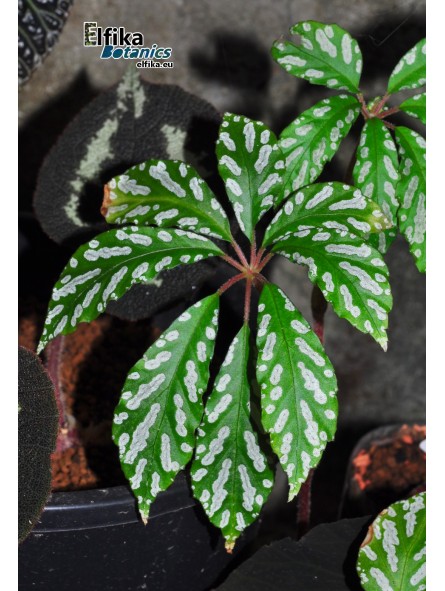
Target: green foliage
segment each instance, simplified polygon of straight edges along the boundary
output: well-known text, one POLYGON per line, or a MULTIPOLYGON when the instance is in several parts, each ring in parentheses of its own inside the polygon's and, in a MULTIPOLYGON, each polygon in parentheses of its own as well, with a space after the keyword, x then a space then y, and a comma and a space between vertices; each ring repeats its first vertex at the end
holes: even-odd
MULTIPOLYGON (((250 263, 231 234, 228 219, 209 188, 191 167, 176 161, 147 161, 112 179, 106 186, 103 212, 109 221, 119 225, 79 248, 63 272, 53 291, 40 349, 59 334, 71 333, 80 322, 90 321, 104 311, 108 300, 120 298, 133 284, 151 282, 161 271, 216 255, 242 272, 217 291, 185 311, 129 371, 115 415, 112 437, 120 449, 121 465, 136 495, 142 517, 146 522, 153 501, 191 460, 193 492, 212 522, 221 529, 230 550, 243 530, 256 519, 275 482, 269 458, 275 453, 289 477, 289 498, 294 498, 311 469, 318 464, 325 446, 334 437, 337 417, 336 382, 334 371, 317 336, 281 290, 265 280, 260 271, 277 252, 309 268, 309 278, 319 286, 338 314, 386 346, 387 315, 392 303, 387 269, 380 253, 368 243, 369 236, 391 227, 380 207, 357 188, 339 183, 315 184, 290 193, 283 181, 287 172, 279 143, 265 125, 237 115, 225 114, 216 148, 220 172, 240 228, 251 241, 250 263), (208 397, 209 371, 216 335, 219 298, 236 280, 246 280, 244 323, 231 345, 208 397), (250 346, 251 286, 262 289, 256 333, 257 348, 250 346), (256 226, 266 212, 276 213, 266 229, 262 247, 256 248, 256 226), (212 241, 219 238, 231 243, 225 252, 212 241)), ((345 117, 345 129, 357 114, 348 98, 338 97, 330 103, 323 102, 322 113, 312 112, 312 126, 332 108, 340 131, 339 104, 345 117)))
MULTIPOLYGON (((346 90, 353 94, 333 96, 318 103, 304 112, 281 132, 279 142, 286 159, 286 172, 284 178, 286 194, 316 180, 325 166, 334 156, 360 111, 364 119, 364 125, 356 155, 356 162, 353 171, 353 182, 367 196, 378 204, 394 227, 389 230, 382 229, 380 235, 371 237, 370 243, 385 254, 398 229, 407 239, 419 270, 425 271, 424 246, 419 246, 419 240, 414 241, 413 219, 418 217, 415 200, 411 201, 411 210, 399 213, 400 191, 405 192, 405 180, 400 172, 401 188, 397 188, 399 177, 399 160, 403 160, 403 148, 398 138, 397 127, 387 121, 388 117, 401 110, 425 123, 425 93, 417 94, 390 108, 386 105, 393 94, 402 90, 420 88, 426 84, 426 52, 425 39, 421 40, 403 56, 390 75, 387 92, 383 97, 376 97, 367 104, 360 89, 362 58, 358 43, 346 31, 335 25, 327 25, 313 21, 303 21, 291 27, 290 32, 301 36, 301 46, 281 39, 276 41, 271 50, 272 56, 279 65, 292 75, 329 88, 346 90), (391 134, 395 128, 396 144, 391 134)), ((422 191, 422 208, 426 191, 422 191)))
POLYGON ((357 569, 361 583, 365 591, 380 591, 387 589, 406 591, 424 591, 426 587, 426 565, 425 554, 426 532, 426 493, 421 493, 410 498, 393 504, 382 512, 371 525, 367 535, 360 549, 357 564, 357 569))

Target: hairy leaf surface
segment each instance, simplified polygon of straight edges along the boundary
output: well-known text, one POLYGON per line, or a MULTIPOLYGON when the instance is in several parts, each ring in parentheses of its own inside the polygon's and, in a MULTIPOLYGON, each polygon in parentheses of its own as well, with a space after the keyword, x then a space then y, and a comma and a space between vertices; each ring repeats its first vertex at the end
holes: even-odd
POLYGON ((299 311, 277 286, 270 284, 263 287, 259 305, 257 342, 258 350, 257 377, 261 390, 262 424, 270 435, 271 445, 288 477, 290 489, 289 501, 296 496, 309 473, 318 463, 327 443, 334 438, 338 407, 336 395, 337 385, 333 368, 319 340, 299 311))
POLYGON ((309 270, 309 279, 320 287, 325 297, 332 305, 337 315, 348 320, 351 324, 363 332, 368 333, 386 350, 387 338, 388 313, 392 306, 392 299, 388 277, 388 270, 381 254, 360 237, 335 230, 306 229, 295 232, 284 240, 276 243, 272 247, 272 251, 279 253, 295 263, 307 266, 309 270))
POLYGON ((305 230, 310 227, 330 230, 335 229, 361 236, 365 236, 372 232, 380 232, 383 228, 387 228, 391 225, 376 203, 364 197, 358 188, 336 182, 320 183, 304 187, 295 194, 291 195, 282 208, 278 212, 266 230, 263 247, 286 238, 295 231, 305 230))
POLYGON ((144 520, 148 519, 150 506, 158 493, 167 489, 173 482, 177 474, 191 459, 195 443, 195 431, 201 420, 203 411, 202 396, 209 380, 209 365, 213 355, 219 308, 219 296, 214 294, 198 302, 182 314, 147 351, 141 360, 137 362, 131 370, 124 385, 120 401, 115 411, 113 430, 113 439, 118 446, 122 468, 138 500, 139 510, 144 520))
POLYGON ((360 111, 360 105, 355 97, 343 94, 324 99, 305 111, 287 127, 283 131, 280 136, 279 143, 285 158, 286 169, 283 178, 285 195, 303 186, 313 182, 318 178, 327 162, 331 160, 339 148, 341 141, 349 132, 360 111))
POLYGON ((296 77, 303 78, 314 84, 327 86, 333 88, 358 92, 362 66, 362 55, 357 42, 349 33, 337 25, 333 24, 328 25, 315 21, 305 21, 295 24, 290 30, 291 34, 301 35, 301 46, 288 41, 279 40, 274 43, 271 51, 273 59, 288 72, 296 77))
POLYGON ((283 158, 275 136, 263 123, 255 121, 243 116, 226 113, 221 124, 216 150, 219 172, 225 183, 228 196, 233 206, 236 217, 243 233, 251 240, 255 225, 268 209, 272 208, 282 192, 282 177, 284 170, 283 158))
POLYGON ((253 425, 250 404, 250 388, 247 372, 247 366, 249 355, 249 328, 244 324, 230 347, 218 375, 215 387, 208 399, 203 420, 198 431, 196 453, 192 466, 192 486, 195 496, 201 503, 211 522, 220 528, 226 540, 226 547, 230 549, 245 528, 256 519, 271 490, 273 483, 273 474, 259 445, 256 430, 253 425))
POLYGON ((124 174, 114 177, 105 187, 105 195, 102 212, 108 223, 127 224, 154 225, 160 227, 177 227, 230 241, 231 237, 229 220, 217 199, 207 184, 191 166, 176 160, 148 160, 127 170, 124 174))
POLYGON ((104 232, 88 243, 81 246, 75 253, 62 273, 54 288, 49 306, 44 330, 39 345, 40 352, 49 341, 59 334, 70 334, 80 322, 89 322, 103 312, 108 301, 118 299, 135 283, 143 283, 151 280, 164 269, 170 269, 182 264, 189 264, 208 257, 223 254, 217 246, 205 237, 178 229, 172 230, 133 226, 104 232))
POLYGON ((370 237, 369 242, 381 252, 385 253, 396 236, 397 212, 399 205, 396 195, 396 186, 399 179, 397 149, 390 133, 381 119, 376 118, 367 120, 362 131, 356 157, 356 161, 353 171, 354 184, 359 187, 365 196, 377 203, 393 227, 376 235, 370 237))
POLYGON ((413 96, 405 100, 399 107, 400 109, 409 115, 417 118, 425 124, 426 124, 426 93, 422 93, 413 96))
POLYGON ((426 584, 426 493, 420 493, 408 499, 397 502, 391 505, 381 513, 371 525, 359 552, 357 564, 357 571, 360 577, 361 584, 366 591, 380 591, 384 590, 405 591, 425 591, 426 584))
POLYGON ((404 127, 397 127, 395 132, 400 154, 400 180, 397 186, 397 194, 400 204, 400 208, 398 214, 400 230, 407 240, 419 271, 424 272, 426 267, 426 147, 424 138, 414 131, 404 127))
POLYGON ((389 79, 388 86, 388 93, 394 93, 404 89, 413 89, 421 87, 426 84, 426 39, 422 39, 403 56, 394 69, 389 79))

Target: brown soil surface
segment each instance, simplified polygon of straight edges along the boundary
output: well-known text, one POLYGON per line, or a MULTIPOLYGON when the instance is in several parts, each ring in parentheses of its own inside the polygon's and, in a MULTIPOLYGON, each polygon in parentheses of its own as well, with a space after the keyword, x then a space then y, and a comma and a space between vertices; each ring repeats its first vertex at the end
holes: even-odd
MULTIPOLYGON (((90 324, 81 324, 73 334, 59 338, 57 356, 50 358, 56 349, 47 348, 43 356, 46 365, 56 386, 59 410, 61 414, 59 434, 56 451, 52 456, 52 490, 56 491, 109 486, 125 483, 125 477, 121 471, 116 447, 111 440, 111 430, 114 409, 119 399, 121 388, 130 369, 159 335, 159 330, 151 327, 150 321, 128 322, 104 315, 90 324)), ((19 344, 35 351, 43 323, 44 310, 30 304, 19 306, 19 344)))

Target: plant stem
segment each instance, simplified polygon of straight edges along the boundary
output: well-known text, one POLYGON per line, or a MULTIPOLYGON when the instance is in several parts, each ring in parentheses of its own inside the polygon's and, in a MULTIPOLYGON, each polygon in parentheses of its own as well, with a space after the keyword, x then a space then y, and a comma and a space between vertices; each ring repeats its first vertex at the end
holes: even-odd
POLYGON ((262 270, 268 263, 274 255, 273 253, 268 253, 264 258, 259 264, 256 269, 259 274, 262 270))
POLYGON ((248 267, 250 265, 249 264, 242 250, 236 241, 233 239, 232 243, 231 243, 241 262, 244 266, 248 267))
POLYGON ((379 116, 380 119, 383 119, 391 115, 395 114, 401 110, 399 109, 398 105, 387 110, 382 112, 379 116))
POLYGON ((221 295, 227 290, 241 280, 245 279, 245 273, 241 273, 232 277, 221 286, 218 290, 218 294, 221 295))
POLYGON ((220 257, 224 260, 229 264, 237 269, 242 272, 244 271, 244 267, 238 262, 234 259, 228 255, 223 255, 225 256, 220 257))
POLYGON ((251 277, 247 277, 246 282, 245 298, 244 311, 244 323, 248 325, 250 312, 251 290, 252 284, 252 279, 251 277))

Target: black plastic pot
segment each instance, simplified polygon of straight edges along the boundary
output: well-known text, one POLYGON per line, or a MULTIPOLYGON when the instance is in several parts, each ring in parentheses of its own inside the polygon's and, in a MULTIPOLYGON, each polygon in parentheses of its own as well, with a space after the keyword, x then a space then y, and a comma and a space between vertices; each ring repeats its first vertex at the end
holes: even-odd
POLYGON ((204 514, 191 495, 185 477, 181 474, 170 488, 161 494, 153 505, 148 525, 144 526, 138 517, 134 497, 125 486, 74 492, 54 493, 43 513, 39 523, 19 549, 19 590, 72 591, 204 591, 210 589, 230 570, 229 566, 256 531, 254 524, 238 543, 233 555, 226 554, 223 540, 216 529, 209 525, 204 514))

